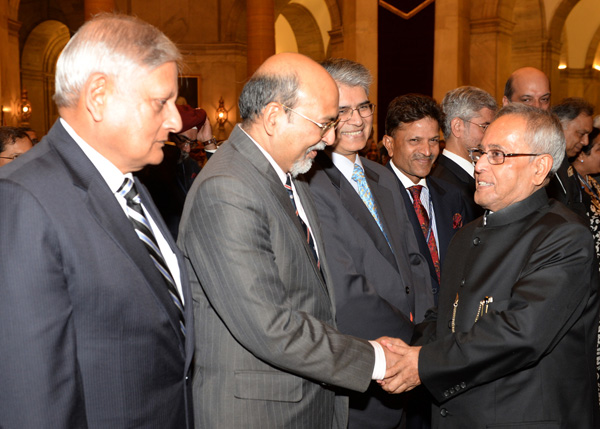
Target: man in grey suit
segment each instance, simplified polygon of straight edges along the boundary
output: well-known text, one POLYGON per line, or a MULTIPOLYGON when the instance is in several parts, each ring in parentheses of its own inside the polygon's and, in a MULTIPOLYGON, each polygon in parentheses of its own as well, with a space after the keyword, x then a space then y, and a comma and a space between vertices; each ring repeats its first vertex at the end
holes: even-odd
MULTIPOLYGON (((396 179, 390 171, 383 166, 358 155, 365 146, 372 130, 374 106, 367 98, 372 75, 363 65, 346 59, 331 59, 321 63, 335 80, 339 91, 339 110, 340 124, 337 129, 335 144, 316 155, 315 166, 303 177, 309 184, 321 223, 324 242, 335 293, 337 327, 341 332, 367 339, 379 337, 383 335, 397 337, 409 342, 413 331, 413 322, 420 322, 433 302, 427 262, 421 254, 403 203, 400 199, 400 190, 396 179)), ((349 428, 396 428, 401 424, 404 397, 391 397, 373 381, 366 393, 350 392, 349 428)))
POLYGON ((336 329, 334 292, 326 253, 315 208, 307 184, 292 179, 309 170, 317 151, 334 142, 338 113, 338 92, 334 81, 322 67, 302 54, 274 55, 266 61, 244 87, 238 103, 243 120, 198 176, 186 200, 178 242, 189 262, 197 326, 197 342, 194 382, 196 428, 343 428, 347 426, 348 398, 335 394, 333 386, 360 391, 366 390, 373 378, 382 378, 396 357, 385 353, 380 344, 340 334, 336 329))
POLYGON ((190 368, 194 345, 191 296, 182 257, 145 188, 132 178, 131 172, 162 161, 162 147, 169 133, 181 129, 181 120, 175 106, 179 53, 174 44, 155 27, 131 17, 104 15, 86 23, 66 46, 57 63, 55 100, 61 117, 37 147, 0 169, 0 344, 0 426, 4 428, 192 428, 190 368))
POLYGON ((438 311, 430 313, 418 328, 423 346, 409 347, 398 343, 397 350, 406 353, 399 376, 387 382, 385 388, 394 391, 403 391, 421 383, 434 395, 433 428, 598 428, 600 423, 595 365, 598 319, 598 271, 593 239, 586 223, 560 202, 548 198, 544 185, 548 174, 556 172, 565 154, 565 141, 559 120, 552 113, 515 103, 502 109, 485 134, 481 148, 472 152, 477 183, 475 201, 487 210, 483 217, 467 225, 456 234, 448 250, 438 311))

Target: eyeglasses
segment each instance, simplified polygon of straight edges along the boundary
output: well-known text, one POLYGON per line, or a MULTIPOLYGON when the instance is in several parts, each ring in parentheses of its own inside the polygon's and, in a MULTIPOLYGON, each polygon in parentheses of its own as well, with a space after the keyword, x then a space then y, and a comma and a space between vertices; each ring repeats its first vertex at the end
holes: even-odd
POLYGON ((321 132, 320 137, 324 137, 327 133, 327 132, 338 125, 340 121, 340 116, 336 119, 324 124, 317 122, 298 112, 282 104, 283 108, 292 112, 311 122, 320 128, 321 132))
POLYGON ((192 150, 198 148, 199 146, 198 140, 192 140, 185 136, 181 135, 178 136, 178 137, 183 145, 184 146, 189 146, 191 151, 192 150))
POLYGON ((505 158, 509 157, 532 156, 538 156, 543 154, 525 153, 513 153, 505 154, 503 151, 495 149, 494 150, 484 151, 480 149, 469 149, 469 155, 473 163, 477 163, 483 154, 487 155, 488 160, 489 164, 494 165, 500 165, 505 162, 505 158))
POLYGON ((480 124, 464 119, 460 118, 465 122, 467 122, 475 125, 481 128, 483 133, 485 133, 490 124, 480 124))
POLYGON ((371 103, 359 105, 356 109, 354 109, 347 107, 339 109, 339 117, 341 122, 345 122, 351 119, 353 115, 354 111, 357 111, 360 117, 365 118, 372 116, 374 114, 374 110, 375 104, 371 103))

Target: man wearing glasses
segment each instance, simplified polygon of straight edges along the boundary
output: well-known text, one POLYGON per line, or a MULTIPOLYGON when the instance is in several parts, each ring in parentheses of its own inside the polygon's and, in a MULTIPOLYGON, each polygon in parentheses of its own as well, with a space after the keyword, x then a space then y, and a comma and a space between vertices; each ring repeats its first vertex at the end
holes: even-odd
POLYGON ((598 311, 598 271, 594 255, 594 244, 587 225, 563 204, 549 198, 544 187, 548 175, 556 171, 565 153, 565 140, 558 118, 545 111, 516 103, 503 108, 488 129, 479 149, 472 151, 477 183, 475 201, 488 211, 485 215, 456 234, 448 251, 438 310, 415 330, 421 334, 420 347, 408 347, 397 340, 395 350, 406 355, 402 371, 396 379, 385 381, 385 389, 399 393, 422 383, 436 400, 433 409, 434 427, 448 428, 502 427, 585 428, 598 427, 599 421, 595 365, 598 311))
POLYGON ((474 167, 469 156, 468 150, 479 146, 487 128, 492 121, 497 108, 496 102, 492 96, 484 90, 471 86, 463 86, 450 91, 445 96, 441 104, 444 115, 441 125, 445 140, 445 147, 432 170, 431 175, 447 181, 457 186, 462 192, 467 211, 464 223, 468 223, 483 214, 483 209, 474 202, 475 183, 474 176, 474 167))
POLYGON ((239 105, 242 122, 196 178, 185 205, 178 242, 188 261, 195 305, 198 347, 195 354, 194 405, 197 428, 346 428, 348 415, 348 398, 335 394, 333 386, 359 391, 366 391, 372 379, 383 378, 396 359, 377 343, 341 334, 336 329, 334 293, 331 273, 315 207, 307 185, 294 177, 309 170, 318 151, 334 142, 338 115, 338 92, 334 81, 322 67, 303 55, 285 53, 270 57, 246 84, 240 96, 239 105))
MULTIPOLYGON (((333 145, 317 155, 314 168, 303 176, 309 184, 321 223, 324 242, 335 293, 337 327, 340 331, 360 338, 369 339, 387 335, 410 341, 413 329, 413 321, 421 321, 426 310, 434 304, 426 262, 420 253, 398 190, 398 185, 394 177, 386 168, 359 155, 359 151, 364 148, 372 130, 374 107, 368 97, 372 76, 363 65, 346 59, 331 59, 321 63, 336 82, 339 92, 339 123, 333 145)), ((350 392, 349 428, 397 428, 402 418, 403 399, 390 397, 375 382, 365 393, 350 392)))

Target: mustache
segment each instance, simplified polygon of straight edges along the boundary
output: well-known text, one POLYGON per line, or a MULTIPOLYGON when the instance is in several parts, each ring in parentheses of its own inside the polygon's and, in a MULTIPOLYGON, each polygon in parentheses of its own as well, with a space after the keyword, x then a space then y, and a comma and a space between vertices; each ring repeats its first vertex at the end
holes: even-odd
POLYGON ((426 159, 432 161, 434 160, 434 156, 432 155, 428 156, 420 155, 422 154, 417 154, 413 156, 412 159, 415 160, 419 161, 420 160, 424 160, 426 159))
POLYGON ((313 150, 324 150, 326 146, 326 144, 322 141, 312 146, 307 149, 306 154, 310 153, 313 150))

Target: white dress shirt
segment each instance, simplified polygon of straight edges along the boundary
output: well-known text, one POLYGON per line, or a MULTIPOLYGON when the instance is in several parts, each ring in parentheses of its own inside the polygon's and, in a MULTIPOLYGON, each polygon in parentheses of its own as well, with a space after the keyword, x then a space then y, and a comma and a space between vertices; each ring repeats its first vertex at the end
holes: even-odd
POLYGON ((474 167, 473 163, 452 152, 447 149, 443 149, 442 156, 445 156, 456 163, 472 177, 474 177, 474 167))

